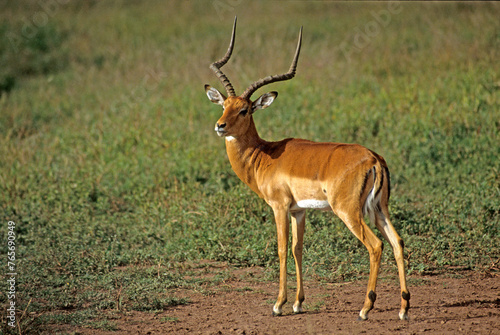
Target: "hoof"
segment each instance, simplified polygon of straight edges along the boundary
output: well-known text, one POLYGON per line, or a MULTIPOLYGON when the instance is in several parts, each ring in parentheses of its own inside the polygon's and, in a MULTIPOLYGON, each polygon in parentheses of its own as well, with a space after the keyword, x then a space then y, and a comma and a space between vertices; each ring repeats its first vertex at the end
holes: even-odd
POLYGON ((282 315, 282 313, 276 313, 273 309, 272 315, 273 317, 277 317, 282 315))
POLYGON ((365 321, 369 319, 366 317, 359 316, 357 320, 358 321, 365 321))
POLYGON ((399 315, 399 319, 405 321, 409 320, 408 314, 404 313, 400 313, 399 315))

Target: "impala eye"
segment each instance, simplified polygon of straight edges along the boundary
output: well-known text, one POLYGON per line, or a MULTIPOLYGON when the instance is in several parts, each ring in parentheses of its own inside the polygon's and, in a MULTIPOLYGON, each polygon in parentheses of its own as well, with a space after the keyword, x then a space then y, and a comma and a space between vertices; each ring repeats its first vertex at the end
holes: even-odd
POLYGON ((245 116, 247 114, 248 110, 246 109, 242 109, 239 113, 240 115, 245 116))

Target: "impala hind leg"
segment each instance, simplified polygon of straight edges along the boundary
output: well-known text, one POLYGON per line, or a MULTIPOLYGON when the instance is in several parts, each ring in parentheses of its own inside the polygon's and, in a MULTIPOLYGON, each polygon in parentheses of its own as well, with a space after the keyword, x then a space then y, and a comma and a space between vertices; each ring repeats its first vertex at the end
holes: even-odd
POLYGON ((365 300, 363 307, 360 312, 358 320, 362 321, 367 320, 369 311, 373 308, 376 297, 376 286, 378 274, 380 266, 383 247, 382 241, 377 237, 364 221, 361 212, 353 214, 340 211, 334 211, 349 229, 363 244, 368 249, 370 260, 370 272, 365 300))
POLYGON ((302 267, 303 238, 305 226, 305 211, 301 211, 299 212, 295 212, 291 214, 292 233, 293 237, 292 246, 292 250, 295 261, 296 274, 297 280, 297 288, 296 299, 294 303, 293 308, 294 313, 303 313, 302 304, 305 298, 303 286, 302 267))
POLYGON ((286 303, 287 299, 287 257, 288 247, 289 227, 288 208, 278 207, 273 207, 275 218, 277 230, 278 248, 278 252, 280 264, 280 270, 279 291, 278 298, 273 308, 273 316, 278 316, 282 314, 282 306, 286 303))
POLYGON ((382 206, 382 210, 374 212, 375 218, 375 223, 377 227, 381 232, 386 240, 390 243, 393 250, 398 269, 401 289, 401 308, 399 314, 399 318, 402 320, 408 320, 408 311, 410 306, 409 302, 410 298, 410 294, 407 287, 404 262, 404 243, 394 228, 390 220, 387 206, 382 206))

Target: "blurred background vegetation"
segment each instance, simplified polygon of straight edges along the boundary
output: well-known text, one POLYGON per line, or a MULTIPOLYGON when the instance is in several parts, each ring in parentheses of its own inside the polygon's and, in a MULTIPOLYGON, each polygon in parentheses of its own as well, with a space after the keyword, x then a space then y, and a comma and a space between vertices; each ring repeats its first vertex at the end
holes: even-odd
MULTIPOLYGON (((274 223, 271 210, 237 179, 230 167, 222 140, 212 131, 221 111, 207 100, 202 86, 207 83, 223 89, 207 66, 225 54, 235 14, 239 16, 235 50, 224 70, 240 94, 254 79, 288 70, 300 26, 304 26, 303 46, 296 79, 264 88, 281 92, 271 108, 254 115, 261 137, 270 141, 297 136, 318 141, 358 142, 386 157, 392 176, 391 210, 394 224, 405 241, 409 281, 423 273, 498 273, 500 250, 500 134, 499 93, 500 7, 495 3, 375 3, 273 2, 234 0, 192 1, 22 1, 0 3, 0 230, 2 255, 7 252, 7 222, 16 221, 18 307, 23 331, 39 331, 58 323, 114 330, 113 316, 127 310, 156 310, 188 302, 169 293, 177 287, 199 288, 200 283, 186 275, 186 264, 196 264, 205 259, 228 262, 237 266, 264 266, 269 280, 277 280, 277 260, 274 223)), ((331 282, 367 278, 368 253, 332 213, 309 213, 306 231, 304 265, 308 277, 331 282)), ((396 270, 390 248, 386 248, 382 278, 396 281, 396 270)), ((7 304, 6 294, 0 294, 0 303, 7 304)))

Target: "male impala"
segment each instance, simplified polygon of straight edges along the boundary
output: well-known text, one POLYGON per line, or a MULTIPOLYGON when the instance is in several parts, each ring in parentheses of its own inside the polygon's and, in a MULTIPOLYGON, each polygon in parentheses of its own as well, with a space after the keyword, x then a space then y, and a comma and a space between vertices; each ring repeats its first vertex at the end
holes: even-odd
POLYGON ((304 297, 302 278, 302 249, 306 209, 332 210, 367 248, 370 256, 370 273, 365 301, 358 320, 366 320, 376 300, 376 284, 383 245, 363 219, 367 214, 393 249, 398 268, 401 287, 401 308, 398 317, 403 320, 407 319, 410 296, 406 283, 403 255, 404 244, 389 220, 388 202, 390 193, 390 178, 386 163, 382 157, 370 150, 357 144, 321 143, 292 138, 276 142, 267 142, 259 137, 253 119, 253 112, 269 107, 277 96, 277 92, 265 93, 253 102, 249 98, 258 88, 271 83, 290 79, 294 77, 301 46, 302 32, 301 28, 295 56, 287 74, 269 76, 253 83, 241 96, 237 96, 230 82, 220 69, 230 58, 234 45, 236 22, 235 18, 230 44, 225 56, 210 66, 226 89, 228 98, 210 85, 205 85, 206 94, 212 102, 223 106, 223 116, 216 122, 215 130, 219 136, 224 136, 228 155, 231 165, 237 176, 272 207, 276 221, 280 264, 280 275, 279 294, 273 309, 273 315, 282 315, 282 306, 287 300, 287 254, 289 231, 289 214, 291 218, 293 240, 292 244, 297 276, 297 292, 293 310, 296 314, 302 312, 304 297))

